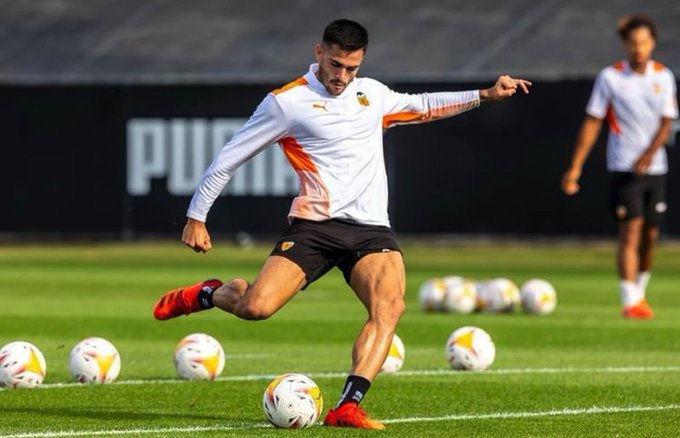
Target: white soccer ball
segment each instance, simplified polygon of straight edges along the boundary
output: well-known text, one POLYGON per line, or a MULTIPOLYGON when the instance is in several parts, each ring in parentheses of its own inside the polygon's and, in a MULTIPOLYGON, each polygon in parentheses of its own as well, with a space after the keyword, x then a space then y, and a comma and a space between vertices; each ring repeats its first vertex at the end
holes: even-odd
POLYGON ((121 366, 121 361, 120 356, 115 346, 105 339, 98 337, 89 337, 79 342, 71 351, 69 357, 69 369, 72 377, 77 381, 81 383, 104 384, 113 383, 118 376, 121 366))
POLYGON ((0 350, 0 388, 35 388, 41 384, 46 374, 46 361, 41 351, 34 345, 30 343, 21 341, 16 341, 5 345, 0 350))
POLYGON ((449 276, 442 278, 445 285, 445 294, 442 305, 443 310, 452 312, 463 313, 470 313, 476 308, 477 302, 477 295, 475 283, 469 280, 456 276, 449 276))
POLYGON ((470 326, 465 326, 454 331, 449 338, 446 345, 446 352, 448 360, 452 368, 456 370, 470 370, 479 371, 489 369, 495 358, 495 345, 488 333, 481 328, 470 326))
POLYGON ((505 278, 499 278, 495 279, 477 282, 476 286, 478 301, 478 306, 481 311, 494 313, 503 312, 513 312, 520 304, 520 297, 519 290, 516 284, 510 280, 505 278))
POLYGON ((546 315, 553 312, 557 303, 557 295, 555 289, 548 281, 541 279, 530 279, 522 285, 520 290, 521 302, 523 310, 529 313, 546 315))
POLYGON ((201 333, 195 333, 187 336, 180 341, 177 346, 174 353, 174 362, 177 373, 182 378, 188 380, 213 380, 221 374, 225 365, 225 356, 223 348, 217 340, 209 335, 201 333))
POLYGON ((282 428, 305 428, 315 424, 323 408, 323 400, 320 388, 313 380, 303 374, 290 373, 276 377, 267 387, 263 396, 263 409, 266 417, 274 426, 282 428))
POLYGON ((396 372, 402 368, 404 362, 405 356, 405 350, 404 345, 402 341, 399 336, 395 334, 392 340, 388 355, 385 360, 382 366, 380 371, 384 373, 392 373, 396 372))
POLYGON ((446 286, 443 280, 439 278, 433 278, 422 284, 419 290, 419 299, 422 309, 429 312, 442 310, 444 297, 446 292, 446 286))

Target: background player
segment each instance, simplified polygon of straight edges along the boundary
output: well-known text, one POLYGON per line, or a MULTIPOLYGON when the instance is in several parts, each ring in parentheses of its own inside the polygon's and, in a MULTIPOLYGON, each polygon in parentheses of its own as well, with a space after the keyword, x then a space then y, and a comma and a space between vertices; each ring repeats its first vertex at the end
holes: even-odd
POLYGON ((225 283, 210 280, 168 292, 157 303, 153 313, 157 319, 167 319, 216 306, 241 318, 254 320, 268 318, 301 290, 336 266, 343 272, 346 281, 367 309, 368 317, 355 342, 352 355, 352 369, 336 408, 331 410, 325 419, 326 425, 382 429, 382 423, 369 418, 358 405, 366 393, 385 359, 399 320, 404 311, 405 274, 402 256, 391 229, 387 213, 387 182, 383 154, 383 130, 398 124, 425 122, 452 116, 479 106, 480 102, 500 100, 514 95, 518 89, 528 92, 529 81, 501 76, 493 87, 483 90, 408 95, 394 92, 376 80, 356 77, 368 44, 367 31, 356 22, 342 19, 329 23, 324 32, 322 42, 315 47, 317 63, 303 76, 268 95, 245 124, 224 147, 204 175, 189 207, 182 241, 196 251, 204 252, 212 248, 205 222, 209 209, 235 170, 244 162, 274 142, 279 143, 300 180, 300 194, 293 201, 289 215, 291 225, 278 242, 253 283, 237 277, 225 283))
POLYGON ((623 42, 628 58, 602 70, 597 77, 591 97, 586 109, 587 113, 575 145, 571 165, 562 180, 562 190, 569 195, 577 194, 583 165, 599 134, 605 116, 609 124, 609 134, 607 146, 607 167, 611 175, 610 206, 619 223, 619 240, 617 258, 623 316, 627 318, 652 318, 654 313, 647 303, 645 293, 650 276, 654 248, 659 234, 659 220, 666 209, 665 196, 665 175, 668 169, 666 152, 663 146, 671 132, 672 120, 678 117, 675 79, 671 71, 651 58, 657 35, 656 26, 650 18, 642 15, 625 16, 619 23, 618 32, 623 42))

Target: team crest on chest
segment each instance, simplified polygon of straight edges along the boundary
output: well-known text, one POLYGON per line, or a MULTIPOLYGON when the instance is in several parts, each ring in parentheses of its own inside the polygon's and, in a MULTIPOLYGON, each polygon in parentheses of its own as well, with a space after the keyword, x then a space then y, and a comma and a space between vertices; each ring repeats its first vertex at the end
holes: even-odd
POLYGON ((360 105, 368 107, 370 104, 370 103, 367 97, 364 93, 359 91, 358 93, 357 91, 357 98, 360 105))

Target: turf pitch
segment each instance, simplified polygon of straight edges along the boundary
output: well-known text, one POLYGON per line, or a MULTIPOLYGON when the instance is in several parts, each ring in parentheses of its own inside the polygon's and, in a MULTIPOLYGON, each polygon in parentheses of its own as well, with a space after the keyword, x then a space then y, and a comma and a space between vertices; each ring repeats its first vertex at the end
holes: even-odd
MULTIPOLYGON (((215 310, 158 323, 151 316, 152 305, 163 290, 207 278, 240 275, 252 279, 269 251, 267 246, 244 250, 217 243, 218 247, 207 255, 198 255, 176 243, 103 244, 0 246, 0 345, 17 340, 32 342, 45 354, 49 370, 42 389, 0 391, 0 437, 115 436, 281 436, 294 433, 311 436, 363 435, 376 433, 314 427, 301 431, 277 430, 267 426, 261 408, 262 392, 273 376, 290 371, 312 375, 323 391, 326 411, 339 396, 350 361, 351 344, 366 314, 336 270, 320 280, 267 321, 245 322, 215 310), (118 384, 90 388, 71 383, 67 367, 68 351, 86 336, 101 336, 116 344, 123 361, 118 384), (224 374, 217 382, 181 382, 176 379, 172 359, 173 348, 183 335, 202 331, 219 339, 228 355, 224 374)), ((433 246, 404 244, 407 273, 407 311, 397 331, 406 346, 406 361, 402 372, 378 377, 363 404, 373 417, 386 420, 388 436, 674 436, 680 428, 680 245, 667 243, 660 247, 648 295, 658 317, 651 321, 625 321, 619 315, 612 244, 532 245, 521 244, 433 246), (455 274, 479 279, 505 276, 519 283, 533 277, 549 279, 558 291, 558 309, 550 316, 424 314, 418 306, 417 289, 429 277, 455 274), (491 371, 479 373, 456 373, 448 370, 443 345, 454 328, 474 324, 490 332, 498 351, 491 371)))

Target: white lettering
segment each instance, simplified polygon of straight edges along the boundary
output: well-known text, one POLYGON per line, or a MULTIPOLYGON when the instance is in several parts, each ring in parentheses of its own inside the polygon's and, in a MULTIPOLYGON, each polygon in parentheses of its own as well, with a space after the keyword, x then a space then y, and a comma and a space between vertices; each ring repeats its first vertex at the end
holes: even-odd
MULTIPOLYGON (((130 119, 127 124, 127 185, 128 193, 135 196, 144 196, 150 193, 152 179, 167 178, 167 191, 174 196, 191 196, 196 188, 204 171, 223 146, 244 123, 245 119, 177 119, 168 120, 160 119, 130 119)), ((269 147, 246 163, 236 172, 221 195, 242 196, 281 196, 297 194, 297 177, 279 147, 269 147)))

